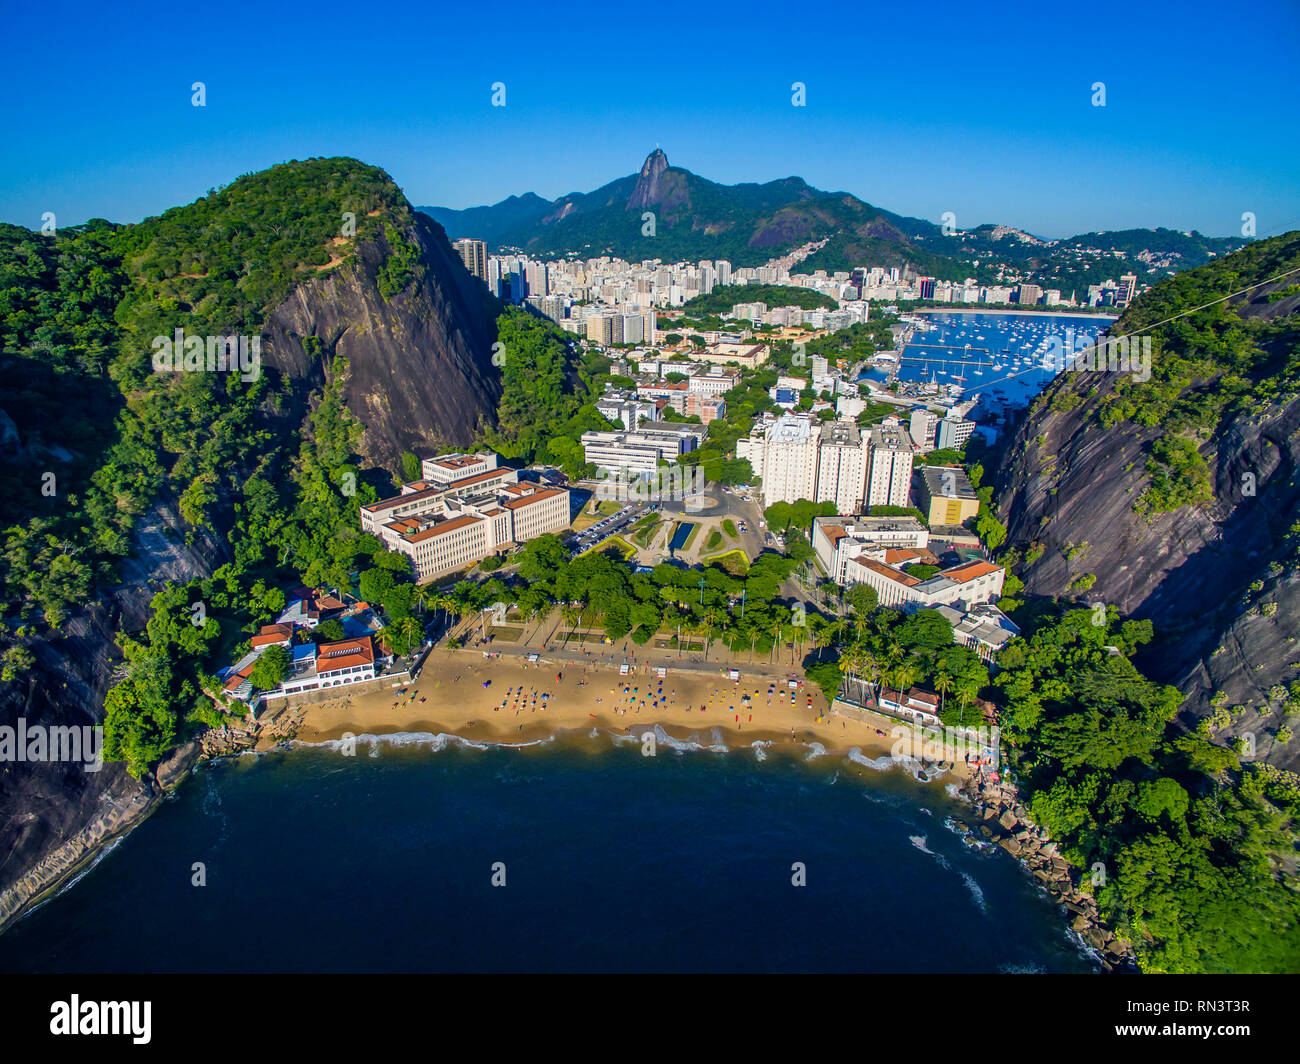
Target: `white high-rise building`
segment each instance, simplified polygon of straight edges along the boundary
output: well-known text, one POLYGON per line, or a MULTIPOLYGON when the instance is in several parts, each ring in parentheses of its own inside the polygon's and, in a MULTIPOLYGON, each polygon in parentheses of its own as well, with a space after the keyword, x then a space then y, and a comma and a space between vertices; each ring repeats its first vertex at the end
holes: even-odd
POLYGON ((836 503, 838 513, 858 513, 863 505, 869 440, 853 422, 828 422, 821 426, 819 445, 817 486, 814 501, 832 500, 836 503))
POLYGON ((763 504, 765 508, 778 501, 793 502, 802 499, 812 499, 816 490, 818 455, 818 432, 811 417, 805 414, 792 414, 779 417, 737 442, 737 457, 748 459, 755 474, 760 477, 763 504))
POLYGON ((841 512, 857 512, 864 501, 869 439, 854 423, 842 421, 823 423, 807 413, 785 415, 759 424, 751 435, 737 442, 737 457, 748 458, 755 474, 760 477, 763 507, 779 502, 794 502, 799 500, 834 501, 841 512))
POLYGON ((887 417, 881 425, 872 427, 870 434, 870 454, 867 481, 866 507, 881 505, 907 506, 909 502, 913 460, 913 450, 910 438, 896 419, 887 417))
POLYGON ((912 411, 909 424, 909 430, 911 438, 916 447, 927 452, 935 448, 936 429, 939 419, 938 415, 925 408, 917 408, 912 411))

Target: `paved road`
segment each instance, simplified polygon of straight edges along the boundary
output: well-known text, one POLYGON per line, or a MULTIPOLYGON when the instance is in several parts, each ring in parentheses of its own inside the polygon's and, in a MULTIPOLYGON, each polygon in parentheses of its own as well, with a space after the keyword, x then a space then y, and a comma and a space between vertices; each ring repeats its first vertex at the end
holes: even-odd
MULTIPOLYGON (((434 653, 472 655, 481 659, 483 651, 500 653, 502 657, 525 658, 532 654, 539 655, 539 661, 580 665, 602 665, 616 667, 625 662, 636 667, 661 667, 726 677, 728 670, 734 668, 742 674, 782 680, 793 679, 805 681, 802 671, 789 665, 788 661, 773 663, 761 660, 750 662, 744 660, 744 655, 732 655, 723 648, 716 661, 712 653, 706 662, 698 652, 678 659, 675 652, 640 647, 624 651, 622 646, 592 648, 586 654, 574 645, 566 649, 554 646, 543 649, 518 643, 495 642, 488 647, 470 646, 457 650, 436 647, 434 653)), ((808 687, 816 693, 815 684, 808 687)))

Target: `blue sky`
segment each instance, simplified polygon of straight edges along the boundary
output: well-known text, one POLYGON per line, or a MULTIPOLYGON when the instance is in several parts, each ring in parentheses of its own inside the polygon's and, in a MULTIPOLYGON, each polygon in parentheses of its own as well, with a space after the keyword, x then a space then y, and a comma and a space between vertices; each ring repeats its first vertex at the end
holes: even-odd
POLYGON ((1238 236, 1244 210, 1256 213, 1259 236, 1300 227, 1300 1, 1258 0, 1245 15, 1218 2, 1157 0, 1093 5, 881 4, 619 5, 250 3, 146 5, 0 1, 7 50, 0 81, 6 148, 0 159, 0 220, 36 227, 47 210, 64 226, 95 216, 130 222, 189 201, 247 171, 312 155, 351 155, 387 169, 415 205, 473 206, 531 190, 547 198, 591 189, 634 170, 658 143, 673 163, 725 184, 798 175, 823 189, 848 191, 880 207, 937 221, 951 210, 962 227, 1001 221, 1051 238, 1089 230, 1161 225, 1238 236), (207 107, 192 107, 190 85, 206 82, 207 107), (791 84, 807 85, 807 107, 791 106, 791 84), (491 107, 492 83, 506 84, 506 107, 491 107), (1106 107, 1090 104, 1096 81, 1106 83, 1106 107))

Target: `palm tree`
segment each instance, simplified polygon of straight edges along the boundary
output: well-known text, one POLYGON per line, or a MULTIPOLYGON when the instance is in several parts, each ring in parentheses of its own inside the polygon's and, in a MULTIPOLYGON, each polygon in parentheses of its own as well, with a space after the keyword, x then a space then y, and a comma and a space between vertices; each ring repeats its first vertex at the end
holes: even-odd
POLYGON ((392 644, 397 634, 391 626, 386 626, 375 633, 373 638, 376 642, 386 654, 391 653, 392 644))
POLYGON ((944 697, 948 691, 952 689, 953 683, 952 679, 945 673, 939 673, 936 678, 934 685, 936 692, 940 694, 941 699, 940 710, 940 715, 942 716, 944 701, 944 697))
POLYGON ((562 646, 566 646, 575 624, 580 615, 578 607, 570 603, 565 603, 561 608, 562 619, 567 626, 562 646))
POLYGON ((824 621, 815 614, 809 621, 810 632, 812 644, 816 653, 816 658, 819 663, 821 657, 821 652, 832 642, 832 626, 824 621))
POLYGON ((397 622, 396 628, 398 633, 405 641, 409 650, 415 646, 423 634, 422 624, 413 615, 408 615, 397 622))
POLYGON ((802 647, 808 635, 808 629, 807 625, 801 625, 793 624, 790 631, 792 652, 791 662, 792 668, 796 662, 796 651, 801 655, 802 651, 802 647))
POLYGON ((964 709, 975 693, 970 684, 963 684, 958 691, 960 707, 959 723, 964 724, 964 709))
POLYGON ((431 585, 425 584, 417 584, 413 593, 413 602, 422 615, 425 612, 431 602, 437 598, 436 591, 431 585))
POLYGON ((769 659, 770 662, 774 661, 778 649, 780 644, 781 635, 783 630, 783 621, 782 616, 778 615, 768 622, 768 625, 765 631, 773 637, 773 647, 769 659))
POLYGON ((705 610, 704 617, 706 628, 706 637, 704 651, 704 657, 707 660, 713 629, 725 623, 725 618, 721 611, 716 607, 709 607, 705 610))
POLYGON ((870 628, 871 624, 869 617, 862 614, 855 614, 853 621, 853 625, 856 637, 860 640, 864 638, 870 628))
MULTIPOLYGON (((881 667, 878 657, 869 651, 855 647, 858 654, 858 662, 860 675, 866 683, 869 689, 877 687, 877 682, 881 673, 881 667)), ((876 691, 876 700, 878 705, 878 691, 876 691)))
POLYGON ((451 596, 442 590, 438 590, 431 599, 431 605, 442 613, 442 625, 449 630, 451 626, 450 617, 455 607, 455 603, 451 596))
POLYGON ((903 690, 915 683, 918 675, 918 669, 913 663, 905 661, 895 665, 889 672, 888 679, 897 689, 898 693, 896 701, 901 705, 903 700, 903 690))
POLYGON ((851 646, 840 659, 838 666, 842 677, 849 680, 857 680, 863 670, 865 654, 861 649, 855 646, 851 646))

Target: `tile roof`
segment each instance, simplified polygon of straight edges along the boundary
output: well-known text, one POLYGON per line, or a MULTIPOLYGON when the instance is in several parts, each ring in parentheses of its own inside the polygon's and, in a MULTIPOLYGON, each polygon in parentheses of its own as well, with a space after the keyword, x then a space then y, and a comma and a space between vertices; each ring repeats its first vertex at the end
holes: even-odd
POLYGON ((293 626, 284 622, 275 624, 262 626, 257 634, 252 637, 251 644, 254 647, 273 645, 282 642, 288 641, 292 638, 293 626))
POLYGON ((356 666, 374 663, 374 652, 370 637, 364 637, 329 643, 322 643, 317 647, 316 670, 318 675, 356 666))
POLYGON ((417 532, 403 533, 402 538, 410 543, 418 543, 477 523, 483 519, 476 516, 467 515, 442 522, 436 525, 417 532))
POLYGON ((945 571, 941 574, 961 584, 1001 570, 1000 567, 986 561, 977 561, 964 564, 945 571))

